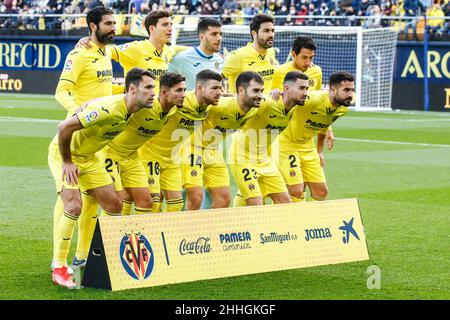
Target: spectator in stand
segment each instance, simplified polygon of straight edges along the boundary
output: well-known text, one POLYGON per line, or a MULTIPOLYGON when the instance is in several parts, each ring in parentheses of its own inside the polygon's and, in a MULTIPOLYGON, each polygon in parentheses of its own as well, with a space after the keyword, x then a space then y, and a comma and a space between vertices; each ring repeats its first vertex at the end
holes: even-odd
MULTIPOLYGON (((289 13, 287 6, 284 3, 281 8, 276 14, 278 16, 287 16, 289 13)), ((275 25, 285 25, 287 20, 286 17, 276 17, 275 23, 277 24, 275 25)))
POLYGON ((446 15, 445 14, 441 7, 439 3, 437 3, 433 5, 431 9, 429 9, 427 13, 427 17, 432 18, 427 20, 427 31, 431 34, 436 33, 444 26, 445 20, 446 19, 436 19, 438 18, 442 18, 446 15))
POLYGON ((288 17, 287 17, 284 25, 289 26, 294 26, 295 24, 295 17, 297 13, 294 5, 291 5, 289 10, 288 17))
MULTIPOLYGON (((308 14, 308 10, 306 5, 302 4, 304 5, 301 5, 300 9, 297 14, 299 16, 306 16, 308 14)), ((305 19, 301 18, 297 18, 296 20, 296 24, 299 25, 305 25, 305 19)))
MULTIPOLYGON (((307 15, 312 16, 317 16, 319 14, 317 9, 316 8, 314 4, 310 3, 308 7, 308 11, 307 15)), ((312 26, 316 25, 316 20, 312 18, 310 18, 306 20, 306 22, 308 26, 312 26)))
POLYGON ((231 14, 231 10, 229 8, 225 8, 223 14, 221 16, 220 23, 221 21, 222 25, 227 25, 232 24, 231 14))
MULTIPOLYGON (((438 34, 443 35, 450 35, 450 20, 446 20, 443 26, 439 31, 438 29, 438 34)), ((450 1, 448 0, 446 0, 442 8, 446 17, 450 17, 450 1)))
POLYGON ((409 19, 405 21, 405 27, 403 31, 405 35, 405 40, 409 40, 409 29, 413 30, 414 39, 417 41, 419 40, 417 34, 417 24, 418 20, 417 18, 421 13, 425 11, 425 7, 423 5, 420 0, 404 0, 403 7, 405 11, 405 17, 415 17, 415 19, 409 19))
POLYGON ((215 1, 213 1, 212 6, 212 14, 215 15, 221 15, 223 12, 223 10, 220 5, 219 2, 215 1))
MULTIPOLYGON (((330 14, 330 10, 325 2, 322 2, 319 8, 318 9, 318 15, 323 16, 329 16, 330 14)), ((317 20, 317 25, 321 26, 325 26, 328 25, 329 20, 327 19, 321 19, 317 20)))

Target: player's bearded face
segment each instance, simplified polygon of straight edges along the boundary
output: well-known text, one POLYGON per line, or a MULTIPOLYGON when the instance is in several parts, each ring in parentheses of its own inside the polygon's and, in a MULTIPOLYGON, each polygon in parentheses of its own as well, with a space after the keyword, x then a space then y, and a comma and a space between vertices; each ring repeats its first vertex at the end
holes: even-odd
POLYGON ((155 80, 145 75, 139 84, 136 91, 136 101, 140 108, 151 108, 153 105, 153 103, 155 95, 155 80))
POLYGON ((95 34, 98 41, 104 44, 109 44, 113 42, 115 34, 116 27, 115 26, 115 22, 116 24, 114 17, 110 15, 106 15, 108 16, 103 16, 101 21, 95 31, 95 34))
POLYGON ((244 100, 246 105, 250 107, 254 107, 258 108, 260 105, 263 98, 263 92, 264 88, 263 84, 261 84, 253 80, 251 80, 249 85, 246 89, 245 95, 245 99, 244 100))
POLYGON ((334 103, 337 104, 345 106, 350 106, 352 102, 355 91, 355 89, 354 82, 347 81, 343 81, 338 87, 334 89, 336 92, 334 98, 334 103))
POLYGON ((258 32, 256 36, 256 40, 259 46, 265 49, 268 49, 273 47, 275 32, 275 30, 272 22, 267 22, 266 23, 262 23, 258 32))
POLYGON ((315 54, 314 50, 309 49, 305 48, 302 48, 297 56, 294 51, 293 53, 295 65, 303 72, 310 68, 315 54))
POLYGON ((309 85, 308 84, 308 80, 298 79, 297 80, 295 84, 290 90, 295 103, 298 105, 303 106, 307 98, 309 85))
POLYGON ((220 82, 216 80, 209 80, 205 85, 202 91, 203 98, 205 102, 209 105, 217 105, 221 96, 222 86, 220 82))

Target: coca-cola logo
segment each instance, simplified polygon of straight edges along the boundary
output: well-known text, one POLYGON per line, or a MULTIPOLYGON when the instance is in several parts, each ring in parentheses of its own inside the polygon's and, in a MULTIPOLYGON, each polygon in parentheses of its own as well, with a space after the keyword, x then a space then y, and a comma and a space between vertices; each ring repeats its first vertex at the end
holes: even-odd
POLYGON ((209 253, 211 251, 210 238, 211 237, 199 237, 197 240, 193 241, 189 241, 185 239, 183 239, 180 243, 180 245, 179 250, 181 255, 209 253))

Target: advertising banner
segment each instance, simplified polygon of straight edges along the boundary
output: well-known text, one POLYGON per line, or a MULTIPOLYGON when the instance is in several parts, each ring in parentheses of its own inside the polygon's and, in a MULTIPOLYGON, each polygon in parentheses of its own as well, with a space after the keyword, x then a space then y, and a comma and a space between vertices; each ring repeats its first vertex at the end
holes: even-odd
POLYGON ((328 201, 207 210, 192 212, 168 213, 114 217, 100 217, 96 229, 83 279, 82 286, 117 290, 156 286, 177 283, 290 269, 368 260, 369 256, 359 208, 356 198, 328 201))

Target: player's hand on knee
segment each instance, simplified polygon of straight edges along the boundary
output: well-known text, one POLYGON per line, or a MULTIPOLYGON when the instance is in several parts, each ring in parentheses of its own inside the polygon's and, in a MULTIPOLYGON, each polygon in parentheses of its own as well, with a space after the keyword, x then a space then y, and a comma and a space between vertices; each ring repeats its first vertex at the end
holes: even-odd
POLYGON ((62 164, 62 172, 63 180, 66 179, 67 183, 71 184, 69 185, 74 185, 78 184, 79 169, 75 164, 66 162, 62 164))
POLYGON ((328 149, 328 150, 332 150, 333 146, 334 148, 334 144, 335 138, 333 133, 330 129, 328 132, 327 130, 326 137, 326 141, 328 149))

